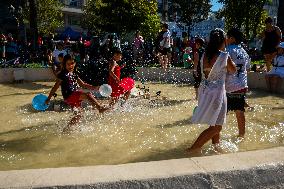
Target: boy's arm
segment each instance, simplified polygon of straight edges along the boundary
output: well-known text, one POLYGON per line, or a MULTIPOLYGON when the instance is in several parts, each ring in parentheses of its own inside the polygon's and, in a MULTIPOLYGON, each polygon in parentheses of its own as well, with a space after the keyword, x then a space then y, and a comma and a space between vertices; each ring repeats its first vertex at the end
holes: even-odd
POLYGON ((235 73, 237 70, 235 63, 233 62, 230 56, 229 56, 227 60, 227 71, 231 74, 235 73))
POLYGON ((61 84, 62 81, 60 79, 56 79, 56 83, 55 84, 51 90, 46 101, 45 100, 45 104, 48 104, 51 98, 55 93, 61 84))
POLYGON ((282 37, 282 33, 279 27, 276 27, 276 31, 278 36, 278 41, 280 44, 282 37))
POLYGON ((77 81, 79 85, 83 88, 86 88, 92 90, 98 90, 99 88, 99 86, 94 86, 87 83, 86 83, 79 78, 78 77, 77 81))

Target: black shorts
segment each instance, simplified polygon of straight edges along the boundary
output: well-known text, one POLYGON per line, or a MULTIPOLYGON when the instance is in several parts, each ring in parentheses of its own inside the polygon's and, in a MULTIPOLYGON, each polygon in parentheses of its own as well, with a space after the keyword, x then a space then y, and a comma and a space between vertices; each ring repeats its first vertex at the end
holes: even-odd
POLYGON ((277 52, 277 48, 273 46, 262 46, 261 51, 262 49, 262 53, 265 55, 266 54, 272 54, 276 52, 277 52))
POLYGON ((166 54, 171 53, 171 48, 160 48, 159 51, 162 55, 168 55, 166 54))
POLYGON ((244 93, 227 93, 227 112, 232 111, 238 110, 243 111, 245 111, 245 102, 246 94, 244 93))

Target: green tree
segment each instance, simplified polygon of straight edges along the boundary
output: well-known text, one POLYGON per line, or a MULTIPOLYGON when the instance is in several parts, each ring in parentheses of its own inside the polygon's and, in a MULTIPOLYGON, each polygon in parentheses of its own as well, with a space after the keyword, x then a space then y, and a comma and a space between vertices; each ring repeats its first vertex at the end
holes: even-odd
POLYGON ((32 28, 36 27, 40 34, 46 35, 53 32, 58 28, 63 26, 62 10, 63 6, 59 1, 60 0, 45 0, 43 1, 29 0, 29 7, 26 7, 25 11, 26 19, 30 24, 32 28))
POLYGON ((225 17, 226 27, 227 28, 236 27, 241 28, 244 32, 247 39, 251 37, 255 37, 263 28, 263 20, 266 15, 266 13, 264 9, 263 10, 264 5, 270 2, 272 0, 244 0, 240 1, 224 0, 220 0, 218 1, 224 5, 223 9, 219 12, 219 16, 221 16, 225 17))
POLYGON ((210 0, 173 0, 173 3, 175 3, 179 5, 181 10, 181 16, 180 21, 184 22, 185 24, 186 22, 190 29, 190 26, 194 23, 195 23, 199 22, 208 18, 209 13, 212 6, 210 3, 210 0))
POLYGON ((149 37, 156 34, 159 28, 159 18, 157 12, 157 0, 94 0, 89 0, 84 10, 83 26, 88 29, 97 33, 104 32, 118 32, 122 34, 128 32, 135 30, 141 30, 143 35, 146 37, 149 37))

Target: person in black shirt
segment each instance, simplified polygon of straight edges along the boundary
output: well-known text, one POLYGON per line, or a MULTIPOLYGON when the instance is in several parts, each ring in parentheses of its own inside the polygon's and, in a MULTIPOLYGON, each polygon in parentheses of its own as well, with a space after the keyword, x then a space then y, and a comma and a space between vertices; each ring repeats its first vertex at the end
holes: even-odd
MULTIPOLYGON (((49 94, 48 98, 45 103, 48 104, 51 98, 60 86, 61 86, 61 91, 65 102, 73 108, 77 108, 80 110, 81 104, 82 100, 88 100, 94 106, 98 109, 100 113, 104 112, 108 109, 100 104, 94 96, 89 92, 87 93, 80 90, 80 87, 89 88, 87 89, 94 90, 98 90, 98 86, 93 86, 89 84, 83 82, 78 76, 75 69, 76 64, 71 56, 71 55, 68 54, 64 56, 63 64, 63 68, 62 71, 58 74, 56 82, 49 94)), ((79 121, 82 116, 80 115, 80 111, 79 112, 79 113, 74 115, 76 116, 72 118, 67 127, 63 129, 63 132, 69 131, 72 125, 73 125, 79 122, 79 121)))
POLYGON ((263 40, 262 51, 264 55, 266 66, 267 72, 271 70, 272 61, 275 56, 276 56, 277 52, 277 47, 281 41, 282 35, 281 31, 278 26, 273 25, 273 21, 271 17, 268 17, 265 21, 266 27, 262 34, 263 40))

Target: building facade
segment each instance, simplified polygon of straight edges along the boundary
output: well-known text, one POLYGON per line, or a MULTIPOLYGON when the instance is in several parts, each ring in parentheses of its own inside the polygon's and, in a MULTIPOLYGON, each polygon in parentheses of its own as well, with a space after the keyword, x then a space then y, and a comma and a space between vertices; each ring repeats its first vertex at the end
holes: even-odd
POLYGON ((82 32, 83 30, 81 27, 81 22, 83 15, 83 7, 86 5, 87 1, 88 0, 60 0, 60 1, 64 6, 62 10, 63 12, 64 24, 64 28, 69 28, 67 27, 73 28, 71 29, 78 32, 82 32))
POLYGON ((193 36, 198 36, 202 37, 206 39, 208 39, 211 31, 216 28, 219 28, 224 29, 225 27, 225 23, 224 19, 217 19, 213 16, 212 15, 209 19, 196 23, 191 26, 190 35, 193 36))

